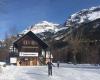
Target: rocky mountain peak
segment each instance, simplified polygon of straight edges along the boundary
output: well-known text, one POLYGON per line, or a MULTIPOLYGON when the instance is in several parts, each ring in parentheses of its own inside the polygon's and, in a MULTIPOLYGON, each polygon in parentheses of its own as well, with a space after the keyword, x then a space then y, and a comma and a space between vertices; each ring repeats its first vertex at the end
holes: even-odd
POLYGON ((96 6, 98 7, 92 7, 88 9, 84 9, 71 15, 69 19, 66 21, 66 25, 71 25, 69 24, 74 25, 72 24, 77 25, 82 23, 86 23, 97 19, 100 18, 100 6, 96 6))
POLYGON ((56 24, 51 22, 46 21, 42 21, 42 22, 36 24, 28 27, 27 29, 22 32, 24 34, 28 32, 29 30, 36 34, 44 32, 54 32, 58 31, 58 27, 56 27, 60 24, 56 24))

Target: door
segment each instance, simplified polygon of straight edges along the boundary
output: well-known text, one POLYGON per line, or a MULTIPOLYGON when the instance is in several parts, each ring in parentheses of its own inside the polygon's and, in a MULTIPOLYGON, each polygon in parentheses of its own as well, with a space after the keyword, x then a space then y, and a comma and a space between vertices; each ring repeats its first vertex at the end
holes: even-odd
POLYGON ((29 66, 30 64, 30 59, 28 58, 20 58, 19 61, 19 65, 22 66, 29 66))
POLYGON ((33 58, 32 59, 32 63, 33 65, 37 65, 37 58, 35 57, 33 58))

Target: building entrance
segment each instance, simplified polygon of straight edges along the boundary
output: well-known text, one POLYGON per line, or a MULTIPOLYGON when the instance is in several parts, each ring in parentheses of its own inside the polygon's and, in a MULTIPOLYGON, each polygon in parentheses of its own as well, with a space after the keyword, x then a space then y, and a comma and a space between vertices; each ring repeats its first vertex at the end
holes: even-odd
POLYGON ((37 65, 37 58, 33 57, 35 58, 19 58, 18 61, 18 65, 23 66, 30 66, 37 65))

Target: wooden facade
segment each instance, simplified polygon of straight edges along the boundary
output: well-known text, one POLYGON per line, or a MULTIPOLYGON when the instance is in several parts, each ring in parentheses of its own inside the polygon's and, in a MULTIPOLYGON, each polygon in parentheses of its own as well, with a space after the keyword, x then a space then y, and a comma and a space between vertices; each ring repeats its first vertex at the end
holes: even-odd
POLYGON ((15 56, 10 56, 13 60, 13 58, 17 58, 15 59, 16 61, 15 60, 16 63, 15 64, 19 66, 32 66, 36 65, 45 64, 46 56, 46 50, 48 47, 49 46, 45 43, 32 32, 30 31, 18 39, 13 43, 13 54, 17 55, 15 56))

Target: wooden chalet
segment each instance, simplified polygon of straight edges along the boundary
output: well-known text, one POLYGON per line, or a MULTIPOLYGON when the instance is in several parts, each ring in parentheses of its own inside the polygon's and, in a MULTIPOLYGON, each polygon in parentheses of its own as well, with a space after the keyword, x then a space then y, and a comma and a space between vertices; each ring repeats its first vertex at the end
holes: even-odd
POLYGON ((38 65, 45 64, 46 60, 46 52, 49 52, 47 51, 48 45, 45 43, 32 32, 30 31, 18 39, 13 43, 13 49, 11 54, 10 55, 10 63, 13 63, 19 66, 29 66, 38 65))

